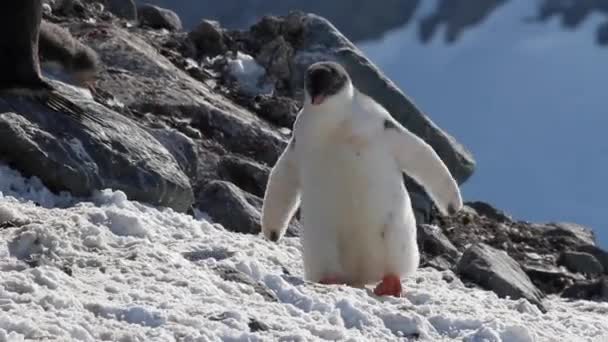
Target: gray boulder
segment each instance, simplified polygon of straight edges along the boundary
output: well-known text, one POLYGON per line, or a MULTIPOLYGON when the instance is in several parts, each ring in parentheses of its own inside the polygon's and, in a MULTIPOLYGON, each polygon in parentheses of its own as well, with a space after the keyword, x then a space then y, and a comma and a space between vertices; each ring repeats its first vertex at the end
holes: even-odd
POLYGON ((227 49, 224 40, 223 30, 221 28, 218 22, 207 20, 202 20, 188 35, 189 39, 194 43, 194 45, 201 55, 210 55, 212 56, 224 53, 227 49))
POLYGON ((96 189, 110 188, 123 190, 132 199, 156 205, 168 206, 183 212, 193 203, 193 194, 188 178, 180 169, 174 157, 151 135, 133 121, 118 114, 83 96, 72 88, 59 82, 54 82, 59 92, 83 109, 89 115, 98 118, 100 122, 82 119, 81 123, 62 113, 53 111, 47 107, 23 97, 4 95, 0 97, 0 159, 26 175, 39 177, 47 187, 54 191, 68 191, 77 196, 88 196, 96 189))
POLYGON ((198 155, 197 148, 193 140, 184 134, 172 128, 152 128, 147 130, 171 153, 184 173, 191 179, 195 179, 197 175, 198 165, 198 155))
POLYGON ((578 248, 577 251, 582 252, 588 253, 594 256, 602 265, 604 269, 604 272, 608 274, 608 252, 596 246, 592 245, 583 245, 578 248))
POLYGON ((433 225, 423 224, 417 226, 417 232, 418 242, 424 251, 430 255, 440 255, 444 254, 453 259, 457 259, 460 255, 457 249, 442 232, 441 228, 433 225))
MULTIPOLYGON (((260 199, 243 191, 235 185, 224 181, 212 181, 205 186, 199 195, 198 200, 199 209, 209 215, 214 221, 223 225, 225 229, 236 232, 250 234, 257 234, 261 232, 260 213, 262 202, 260 199)), ((294 221, 288 228, 286 235, 291 236, 298 235, 299 229, 299 225, 294 221)))
POLYGON ((440 227, 424 224, 417 225, 417 241, 423 260, 423 266, 427 264, 430 266, 443 270, 452 268, 460 255, 459 251, 456 248, 443 233, 440 227))
POLYGON ((200 132, 205 144, 221 145, 228 152, 243 155, 267 164, 274 164, 281 152, 287 143, 287 139, 277 132, 265 121, 219 94, 212 86, 191 77, 141 38, 117 27, 108 28, 106 35, 96 34, 96 27, 80 26, 72 28, 79 32, 86 44, 95 48, 101 59, 113 67, 102 71, 99 75, 96 86, 113 95, 113 100, 142 113, 150 113, 158 117, 187 122, 190 128, 200 132))
POLYGON ((134 0, 105 0, 105 4, 108 10, 108 11, 112 13, 118 17, 123 18, 129 20, 137 20, 137 8, 134 0))
POLYGON ((608 277, 606 276, 598 279, 576 282, 564 290, 561 296, 567 298, 593 300, 591 299, 599 300, 608 301, 608 277))
POLYGON ((477 214, 502 223, 507 222, 511 222, 512 218, 504 212, 495 208, 491 205, 487 203, 480 201, 473 201, 471 202, 465 202, 465 205, 469 207, 474 209, 477 214))
POLYGON ((517 262, 513 259, 505 252, 494 248, 482 243, 478 243, 473 245, 464 252, 457 266, 457 271, 463 278, 467 279, 484 288, 495 292, 499 297, 503 298, 508 296, 513 299, 525 298, 533 304, 537 305, 542 311, 546 311, 542 303, 543 294, 532 282, 517 262))
POLYGON ((154 29, 166 29, 170 31, 178 31, 182 30, 182 24, 178 15, 174 12, 170 10, 149 4, 144 4, 138 7, 138 16, 140 24, 148 26, 154 29))
POLYGON ((270 168, 249 160, 234 156, 230 156, 228 157, 222 158, 218 165, 218 174, 222 179, 233 183, 242 189, 261 198, 264 196, 270 170, 270 168))
POLYGON ((595 245, 595 236, 592 230, 583 226, 577 224, 564 222, 559 222, 557 223, 550 223, 547 225, 549 229, 544 233, 545 237, 557 237, 561 236, 572 239, 574 243, 581 245, 595 245))
POLYGON ((595 274, 601 274, 604 272, 604 268, 600 262, 592 255, 588 253, 580 252, 572 252, 568 251, 561 254, 557 262, 559 264, 564 266, 573 272, 588 274, 592 275, 595 274))
POLYGON ((428 117, 387 77, 370 61, 363 55, 361 51, 344 36, 327 20, 319 16, 312 14, 292 13, 286 19, 285 25, 287 33, 302 29, 301 38, 291 66, 291 80, 293 87, 301 88, 304 72, 310 64, 323 60, 333 60, 342 64, 351 76, 354 84, 358 89, 372 97, 389 111, 391 115, 407 128, 431 145, 446 164, 454 177, 460 184, 467 180, 474 172, 475 162, 470 152, 452 137, 440 128, 428 117))

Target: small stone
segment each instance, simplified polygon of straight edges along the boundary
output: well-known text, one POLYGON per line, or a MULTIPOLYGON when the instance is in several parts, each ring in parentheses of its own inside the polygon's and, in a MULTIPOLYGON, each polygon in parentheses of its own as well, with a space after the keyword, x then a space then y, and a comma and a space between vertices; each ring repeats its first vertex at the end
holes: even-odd
POLYGON ((148 26, 154 29, 166 29, 170 31, 178 31, 182 29, 182 24, 178 15, 174 12, 170 10, 149 4, 144 4, 138 8, 138 15, 140 24, 148 26))
POLYGON ((264 331, 268 331, 270 328, 267 324, 257 320, 253 318, 250 318, 249 321, 248 326, 251 332, 264 331))

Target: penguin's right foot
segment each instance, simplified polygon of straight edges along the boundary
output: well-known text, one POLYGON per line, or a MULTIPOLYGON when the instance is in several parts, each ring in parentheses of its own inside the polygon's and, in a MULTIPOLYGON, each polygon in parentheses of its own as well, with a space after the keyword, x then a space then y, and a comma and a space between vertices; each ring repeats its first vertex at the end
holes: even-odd
POLYGON ((374 294, 378 296, 388 296, 401 297, 403 289, 402 290, 401 279, 397 276, 393 274, 384 276, 381 282, 374 290, 374 294))

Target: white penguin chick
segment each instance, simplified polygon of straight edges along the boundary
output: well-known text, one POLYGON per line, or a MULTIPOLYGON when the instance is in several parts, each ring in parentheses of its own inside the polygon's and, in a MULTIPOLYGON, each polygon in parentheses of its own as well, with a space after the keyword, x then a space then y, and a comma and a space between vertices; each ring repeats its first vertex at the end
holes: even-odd
POLYGON ((401 278, 414 272, 419 264, 416 222, 402 176, 404 172, 421 184, 443 214, 451 214, 463 208, 459 186, 431 146, 399 124, 382 106, 355 88, 344 68, 335 62, 318 62, 308 67, 305 77, 305 102, 294 124, 293 136, 271 171, 264 198, 261 222, 264 236, 271 241, 278 241, 301 201, 301 236, 305 279, 324 284, 345 284, 356 287, 379 282, 374 291, 376 295, 400 296, 402 292, 401 278))

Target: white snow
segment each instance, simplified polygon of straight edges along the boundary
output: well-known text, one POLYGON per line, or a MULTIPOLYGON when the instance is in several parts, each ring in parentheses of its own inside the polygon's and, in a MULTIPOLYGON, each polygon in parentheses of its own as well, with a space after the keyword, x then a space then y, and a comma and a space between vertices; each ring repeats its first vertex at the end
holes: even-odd
POLYGON ((265 83, 263 78, 266 73, 265 69, 260 65, 257 62, 252 56, 238 51, 236 57, 227 59, 229 72, 232 76, 236 78, 239 87, 241 87, 244 91, 257 94, 268 93, 272 91, 272 85, 268 83, 265 83))
POLYGON ((46 340, 67 341, 215 341, 405 340, 436 341, 606 341, 608 337, 608 304, 550 298, 546 302, 549 312, 545 315, 527 301, 499 299, 491 292, 466 287, 449 272, 421 268, 415 277, 403 280, 407 293, 405 298, 375 298, 370 290, 312 284, 302 281, 301 253, 298 239, 285 237, 278 245, 260 237, 229 232, 217 226, 168 209, 152 207, 128 200, 122 191, 104 190, 85 200, 53 195, 36 180, 22 178, 17 172, 2 166, 0 170, 0 341, 46 340), (236 281, 224 280, 217 269, 233 270, 225 277, 236 281), (250 280, 239 282, 238 271, 250 280), (36 206, 33 201, 45 204, 36 206))

